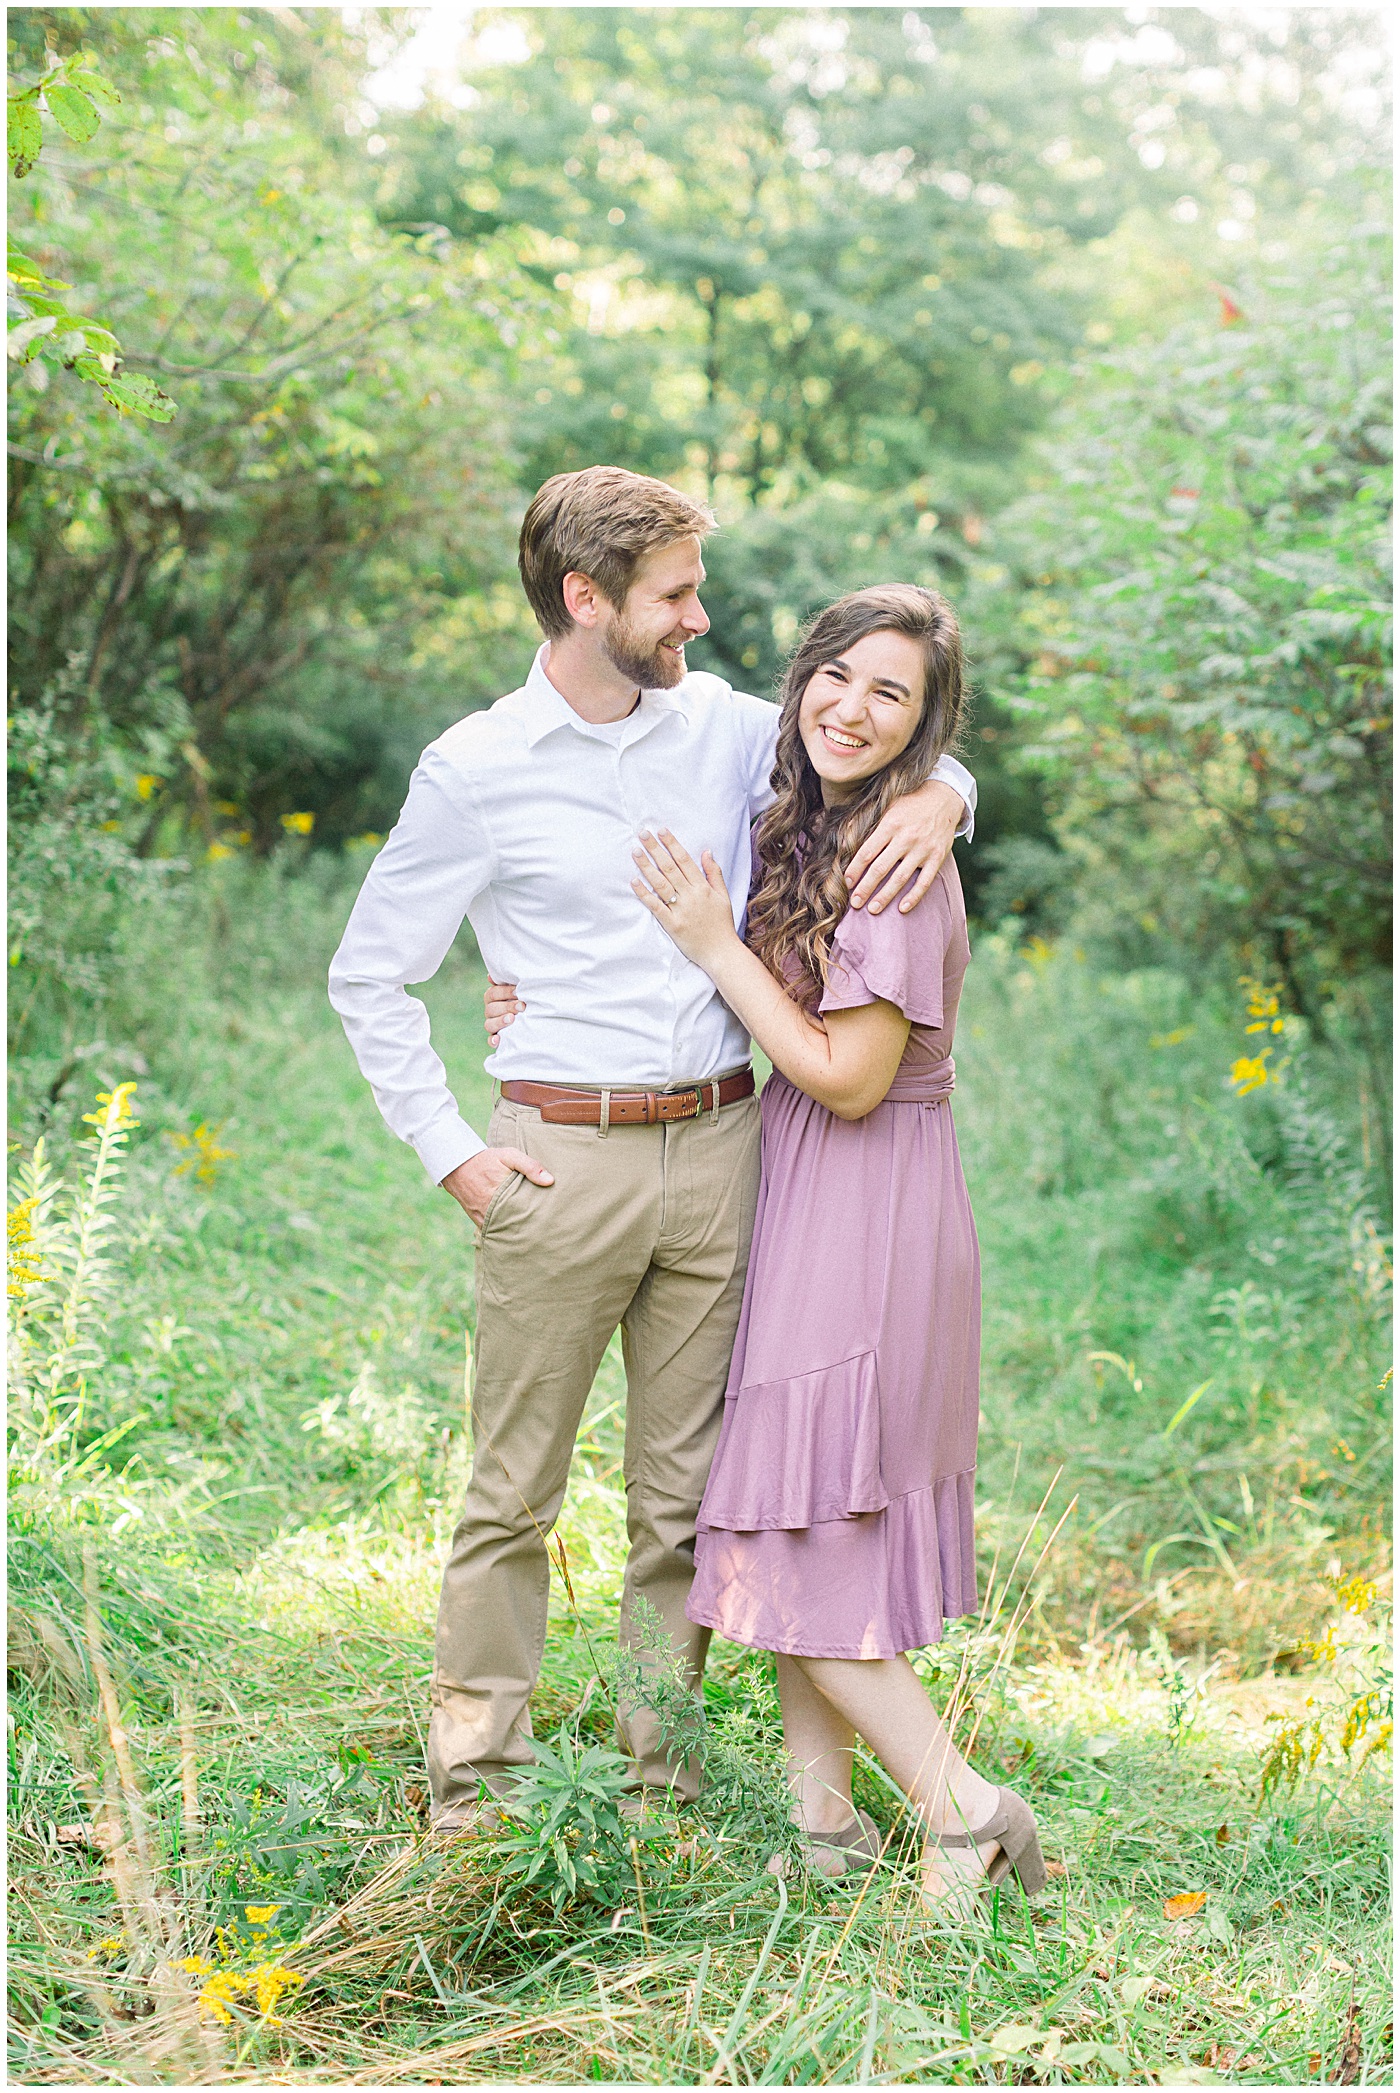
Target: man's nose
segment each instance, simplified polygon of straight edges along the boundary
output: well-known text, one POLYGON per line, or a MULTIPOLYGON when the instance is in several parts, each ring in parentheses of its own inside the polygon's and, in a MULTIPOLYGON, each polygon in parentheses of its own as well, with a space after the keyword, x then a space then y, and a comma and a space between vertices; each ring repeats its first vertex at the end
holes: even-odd
POLYGON ((686 631, 696 637, 702 636, 710 629, 710 621, 698 598, 694 596, 683 612, 681 622, 686 631))

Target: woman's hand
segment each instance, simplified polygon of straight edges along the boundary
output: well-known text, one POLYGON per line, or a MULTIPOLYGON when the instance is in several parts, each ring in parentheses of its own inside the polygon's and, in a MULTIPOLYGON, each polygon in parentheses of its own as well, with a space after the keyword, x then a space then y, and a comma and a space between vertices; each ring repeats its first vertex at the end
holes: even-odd
POLYGON ((724 878, 710 853, 705 851, 698 866, 667 829, 658 837, 644 831, 634 858, 642 876, 632 882, 634 892, 684 954, 708 972, 730 947, 740 945, 724 878))

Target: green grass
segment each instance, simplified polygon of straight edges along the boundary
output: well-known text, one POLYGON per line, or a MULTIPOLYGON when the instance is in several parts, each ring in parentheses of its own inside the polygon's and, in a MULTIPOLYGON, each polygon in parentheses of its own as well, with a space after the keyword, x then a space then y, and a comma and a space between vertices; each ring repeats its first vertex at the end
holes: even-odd
MULTIPOLYGON (((710 1798, 629 1845, 599 1776, 578 1775, 571 1807, 596 1807, 596 1895, 572 1899, 548 1867, 522 1889, 536 1825, 492 1843, 425 1841, 421 1744, 437 1574, 465 1476, 464 1332, 472 1316, 470 1230, 380 1124, 320 989, 338 897, 229 878, 190 910, 181 959, 156 950, 126 1029, 149 1059, 86 1420, 59 1473, 18 1426, 11 1514, 12 2074, 21 2083, 349 2082, 768 2083, 1390 2083, 1384 1753, 1365 1757, 1383 1716, 1385 1273, 1345 1057, 1291 1038, 1284 1084, 1242 1100, 1224 1082, 1244 1021, 1162 976, 1098 979, 1071 953, 1026 955, 982 938, 961 1017, 958 1126, 985 1254, 986 1338, 978 1516, 988 1608, 924 1660, 934 1692, 960 1691, 979 1765, 1030 1794, 1062 1872, 1034 1912, 1009 1896, 971 1925, 929 1916, 913 1898, 899 1810, 873 1765, 860 1769, 861 1795, 892 1835, 889 1861, 863 1893, 767 1869, 784 1844, 773 1681, 764 1658, 718 1644, 708 1674, 710 1798), (212 1973, 265 1966, 300 1975, 267 2016, 240 1990, 221 2021, 197 2003, 212 1973), (176 1170, 201 1122, 231 1151, 207 1185, 176 1170), (105 1671, 130 1746, 128 1794, 98 1693, 105 1671), (120 1447, 80 1463, 80 1445, 139 1415, 120 1447), (1342 1750, 1343 1716, 1368 1695, 1369 1730, 1342 1750), (1195 1915, 1167 1918, 1167 1898, 1204 1891, 1195 1915)), ((622 1560, 620 1363, 611 1353, 599 1375, 562 1525, 577 1606, 558 1588, 536 1727, 557 1746, 609 1744, 613 1617, 622 1560)), ((427 992, 436 1034, 468 1113, 484 1122, 479 971, 462 957, 427 992)), ((48 1116, 55 1153, 68 1156, 88 1084, 129 1074, 115 1047, 84 1061, 48 1116)), ((65 1053, 61 1041, 18 1064, 18 1129, 29 1144, 65 1053)))

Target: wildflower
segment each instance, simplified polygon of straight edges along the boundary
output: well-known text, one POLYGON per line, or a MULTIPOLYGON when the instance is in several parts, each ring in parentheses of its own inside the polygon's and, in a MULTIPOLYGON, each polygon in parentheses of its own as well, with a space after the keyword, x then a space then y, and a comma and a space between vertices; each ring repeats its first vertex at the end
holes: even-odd
POLYGON ((228 858, 235 853, 225 844, 216 840, 210 843, 206 852, 207 861, 216 862, 228 858))
POLYGON ((199 2004, 223 2025, 231 2024, 233 2016, 230 2009, 245 1986, 245 1980, 240 1973, 225 1970, 214 1973, 202 1987, 198 1996, 199 2004))
POLYGON ((190 1136, 177 1131, 167 1135, 173 1145, 184 1153, 184 1159, 177 1164, 175 1174, 182 1175, 193 1173, 197 1181, 207 1187, 213 1184, 220 1161, 235 1158, 237 1151, 220 1147, 218 1140, 224 1121, 212 1126, 202 1121, 190 1136))
POLYGON ((45 1277, 38 1254, 34 1247, 34 1216, 39 1202, 37 1193, 10 1210, 7 1217, 7 1297, 23 1305, 29 1287, 42 1283, 45 1277))
POLYGON ((278 1964, 264 1963, 253 1972, 251 1981, 255 2002, 261 2019, 274 2023, 278 2020, 275 2008, 283 1995, 299 1989, 305 1982, 304 1976, 278 1964))
POLYGON ((1361 1615, 1365 1614, 1375 1602, 1377 1585, 1357 1574, 1343 1581, 1337 1581, 1334 1586, 1338 1600, 1346 1611, 1361 1615))
POLYGON ((139 1123, 138 1115, 132 1110, 130 1101, 135 1094, 137 1086, 133 1081, 118 1085, 114 1091, 98 1091, 96 1100, 97 1110, 82 1115, 83 1123, 91 1126, 100 1134, 114 1135, 122 1133, 139 1123))
POLYGON ((251 1924, 265 1925, 274 1919, 281 1909, 281 1905, 271 1905, 257 1906, 249 1905, 245 1907, 245 1916, 251 1924))
POLYGON ((214 1966, 207 1959, 198 1955, 183 1958, 179 1963, 179 1968, 189 1974, 200 1975, 213 1974, 214 1966))
POLYGON ((315 818, 314 812, 304 811, 288 813, 281 816, 281 825, 288 834, 303 836, 310 834, 314 826, 315 818))
POLYGON ((1265 1048, 1255 1057, 1240 1056, 1232 1065, 1230 1072, 1230 1081, 1238 1096, 1243 1097, 1272 1080, 1277 1080, 1277 1075, 1266 1067, 1265 1063, 1272 1050, 1265 1048))
POLYGON ((1241 976, 1240 985, 1245 989, 1248 1015, 1251 1021, 1245 1025, 1246 1034, 1252 1034, 1267 1031, 1276 1035, 1285 1032, 1285 1020, 1280 1014, 1280 993, 1278 984, 1271 988, 1251 976, 1241 976))
POLYGON ((110 1960, 124 1953, 126 1945, 124 1935, 119 1935, 102 1938, 87 1952, 87 1960, 92 1961, 100 1959, 110 1960))
POLYGON ((163 781, 157 774, 145 773, 138 774, 135 780, 135 788, 139 799, 143 802, 149 802, 157 788, 163 781))
POLYGON ((230 2025, 238 2000, 250 1995, 260 2020, 271 2025, 281 2024, 276 2008, 283 1997, 301 1988, 306 1981, 303 1975, 280 1964, 264 1962, 247 1971, 228 1968, 216 1970, 197 1956, 186 1959, 180 1966, 196 1974, 207 1975, 208 1981, 204 1983, 198 1995, 199 2004, 223 2025, 230 2025))

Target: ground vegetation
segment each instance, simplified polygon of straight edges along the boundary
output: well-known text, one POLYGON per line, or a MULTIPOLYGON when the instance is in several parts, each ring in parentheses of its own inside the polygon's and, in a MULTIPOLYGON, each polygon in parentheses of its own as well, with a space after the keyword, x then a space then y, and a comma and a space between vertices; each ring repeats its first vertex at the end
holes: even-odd
MULTIPOLYGON (((1372 16, 1303 9, 1252 25, 1185 10, 481 10, 455 53, 402 10, 26 9, 9 15, 19 254, 11 400, 11 2072, 18 2082, 1247 2083, 1389 2083, 1383 1815, 1388 1744, 1386 682, 1382 77, 1372 16), (859 1789, 891 1843, 863 1892, 807 1879, 786 1830, 773 1685, 765 1659, 717 1646, 703 1716, 655 1688, 708 1769, 701 1807, 639 1826, 622 1813, 610 1706, 631 1689, 612 1640, 623 1543, 620 1360, 604 1360, 560 1529, 533 1789, 496 1838, 441 1847, 425 1836, 422 1733, 436 1577, 471 1458, 464 1395, 473 1313, 470 1231, 383 1130, 324 1001, 324 965, 422 744, 520 677, 536 642, 512 570, 515 523, 539 475, 603 458, 666 474, 716 503, 706 665, 766 690, 807 611, 844 586, 897 575, 945 587, 968 633, 980 829, 962 864, 975 919, 955 1106, 987 1270, 978 1521, 983 1612, 919 1659, 986 1768, 1032 1796, 1055 1862, 1054 1896, 955 1926, 916 1905, 900 1802, 864 1764, 859 1789)), ((479 961, 466 934, 425 997, 464 1108, 484 1118, 479 961)))

